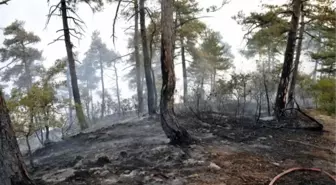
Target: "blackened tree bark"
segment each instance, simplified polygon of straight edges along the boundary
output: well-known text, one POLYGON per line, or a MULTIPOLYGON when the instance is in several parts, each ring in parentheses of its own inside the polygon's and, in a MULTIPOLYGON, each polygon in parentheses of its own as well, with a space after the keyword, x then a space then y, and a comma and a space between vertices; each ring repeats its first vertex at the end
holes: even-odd
MULTIPOLYGON (((73 121, 72 106, 71 95, 72 91, 71 84, 69 63, 68 62, 66 76, 66 81, 68 90, 69 100, 68 111, 69 127, 72 125, 73 121)), ((89 117, 89 113, 87 116, 89 117)))
POLYGON ((139 17, 138 10, 139 12, 138 1, 136 0, 134 0, 134 13, 135 11, 134 20, 135 27, 134 38, 134 51, 136 66, 136 82, 137 88, 138 106, 138 114, 139 114, 143 113, 144 109, 143 100, 143 84, 141 78, 142 77, 141 70, 141 62, 139 52, 139 17))
POLYGON ((161 99, 160 103, 161 123, 163 129, 165 133, 170 140, 170 143, 180 145, 186 144, 190 144, 193 140, 189 133, 188 133, 186 129, 180 126, 174 112, 174 93, 176 81, 174 69, 173 54, 173 47, 174 39, 173 32, 174 28, 173 15, 173 0, 165 0, 161 2, 161 24, 162 28, 161 43, 161 62, 162 80, 161 99))
POLYGON ((50 139, 49 135, 50 137, 49 127, 47 124, 45 127, 46 132, 45 135, 45 139, 46 137, 44 144, 46 144, 50 143, 50 139))
POLYGON ((71 42, 70 36, 70 32, 68 22, 67 9, 66 0, 61 0, 61 5, 62 21, 63 25, 64 37, 66 49, 68 60, 70 72, 72 89, 73 97, 74 98, 76 114, 79 122, 80 127, 82 130, 89 127, 85 119, 81 103, 80 95, 78 85, 76 72, 75 67, 75 61, 72 49, 73 46, 71 42))
POLYGON ((293 73, 292 72, 292 77, 289 88, 288 101, 288 106, 292 108, 294 107, 295 89, 296 81, 298 73, 298 69, 300 61, 300 58, 302 46, 303 36, 305 27, 304 18, 303 7, 303 3, 301 6, 301 16, 299 34, 298 43, 297 43, 295 59, 293 73))
MULTIPOLYGON (((265 62, 262 60, 261 55, 259 52, 259 60, 262 61, 262 70, 263 82, 265 93, 267 105, 267 111, 269 116, 271 116, 271 111, 269 95, 267 83, 267 78, 265 68, 265 62)), ((271 55, 270 50, 269 48, 268 57, 268 63, 271 63, 271 55)), ((270 72, 270 65, 268 65, 268 72, 270 72)))
POLYGON ((121 105, 120 94, 119 85, 118 78, 119 78, 117 69, 116 64, 116 62, 114 62, 113 65, 115 73, 115 80, 116 86, 116 90, 118 105, 118 112, 119 116, 121 112, 121 105))
POLYGON ((144 60, 144 66, 147 89, 147 93, 148 97, 147 99, 148 103, 148 111, 149 115, 157 114, 156 113, 155 101, 153 80, 151 72, 152 70, 151 62, 148 49, 147 37, 145 19, 145 8, 144 4, 145 0, 140 0, 139 8, 140 16, 140 29, 142 41, 142 45, 144 60))
POLYGON ((154 71, 152 68, 151 73, 153 81, 153 85, 154 95, 154 106, 155 110, 157 110, 158 104, 158 96, 155 81, 156 83, 155 73, 154 75, 154 71))
POLYGON ((33 181, 29 177, 27 171, 26 166, 23 161, 22 155, 21 155, 14 131, 12 126, 9 114, 2 92, 0 90, 0 181, 2 185, 34 185, 33 181))
POLYGON ((290 25, 290 29, 288 33, 287 43, 285 53, 281 76, 280 81, 277 92, 275 104, 275 113, 278 117, 280 113, 285 107, 286 105, 286 96, 288 92, 288 88, 290 77, 291 71, 293 64, 294 53, 296 40, 297 31, 299 23, 299 19, 300 17, 302 0, 293 0, 293 4, 292 15, 290 25))

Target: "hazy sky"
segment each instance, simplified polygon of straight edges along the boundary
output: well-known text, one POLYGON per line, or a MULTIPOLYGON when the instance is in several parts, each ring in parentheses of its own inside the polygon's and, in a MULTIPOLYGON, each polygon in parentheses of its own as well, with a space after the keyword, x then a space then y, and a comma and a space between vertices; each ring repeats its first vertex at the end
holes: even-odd
MULTIPOLYGON (((0 28, 6 27, 16 19, 25 21, 25 27, 27 31, 32 31, 40 37, 42 41, 36 46, 43 51, 43 55, 46 59, 44 62, 46 66, 51 66, 55 60, 66 56, 65 46, 64 42, 57 42, 51 45, 47 45, 58 37, 59 33, 55 32, 62 27, 60 18, 53 17, 46 29, 44 29, 47 18, 49 7, 47 0, 12 0, 6 5, 0 6, 0 28)), ((211 28, 221 33, 225 42, 229 43, 232 47, 232 51, 235 56, 234 64, 237 72, 247 72, 255 70, 255 61, 248 61, 239 55, 238 50, 245 46, 242 39, 244 33, 241 28, 231 17, 236 14, 242 9, 245 13, 260 10, 261 0, 231 0, 231 2, 215 13, 209 13, 210 18, 201 19, 211 28)), ((105 6, 104 11, 93 14, 90 8, 86 5, 82 3, 79 7, 78 15, 86 22, 85 35, 80 42, 73 38, 73 41, 76 46, 75 50, 80 52, 80 60, 83 56, 83 53, 87 50, 90 44, 91 35, 94 30, 99 30, 102 38, 109 48, 112 48, 122 55, 128 53, 127 46, 128 35, 126 35, 124 29, 131 25, 132 21, 127 22, 120 18, 116 25, 116 34, 117 38, 115 47, 113 46, 111 37, 112 31, 112 21, 115 13, 116 5, 114 4, 105 6)), ((182 95, 182 80, 181 78, 182 70, 180 65, 176 65, 175 69, 178 78, 177 85, 177 91, 182 95)), ((222 0, 199 0, 201 7, 208 7, 212 5, 220 5, 222 0)), ((121 81, 122 96, 127 97, 136 92, 128 92, 128 83, 121 81)), ((106 84, 108 88, 113 86, 113 81, 106 80, 106 84)), ((59 0, 50 0, 50 5, 57 3, 59 0)), ((121 71, 125 67, 120 67, 119 73, 123 74, 127 71, 121 71)), ((0 38, 1 45, 3 41, 3 36, 1 32, 0 38)), ((275 0, 269 0, 266 2, 275 2, 275 0)), ((282 1, 286 0, 276 0, 277 3, 282 1)), ((158 0, 152 0, 156 2, 158 0)))

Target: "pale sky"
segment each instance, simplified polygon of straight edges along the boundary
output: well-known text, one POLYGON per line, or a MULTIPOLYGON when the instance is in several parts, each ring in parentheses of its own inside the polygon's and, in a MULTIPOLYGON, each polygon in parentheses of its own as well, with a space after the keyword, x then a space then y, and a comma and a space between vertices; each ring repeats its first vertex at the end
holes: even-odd
MULTIPOLYGON (((0 6, 0 28, 6 27, 16 19, 25 21, 25 29, 33 32, 41 38, 41 42, 36 46, 43 51, 43 55, 46 59, 44 62, 45 66, 51 66, 55 60, 66 56, 66 53, 64 41, 60 41, 51 45, 47 45, 59 36, 56 30, 62 28, 61 19, 56 17, 52 18, 47 28, 44 30, 49 8, 46 0, 11 0, 8 4, 0 6)), ((231 17, 237 14, 241 9, 246 13, 260 10, 261 0, 231 0, 231 2, 215 13, 206 13, 211 18, 205 18, 201 19, 212 29, 220 32, 223 37, 223 41, 229 43, 232 47, 232 51, 235 57, 234 63, 237 72, 249 72, 255 70, 255 61, 248 61, 238 54, 239 49, 244 47, 243 39, 244 32, 241 27, 231 17)), ((84 53, 89 47, 91 40, 91 35, 94 30, 99 30, 103 41, 111 48, 123 55, 129 53, 127 49, 127 41, 129 36, 125 34, 124 29, 133 23, 131 21, 127 22, 120 18, 116 24, 116 43, 114 48, 111 37, 112 31, 112 23, 116 8, 116 4, 106 5, 103 11, 98 13, 93 14, 90 8, 87 5, 83 4, 78 7, 78 15, 85 21, 86 27, 85 37, 78 42, 74 37, 72 40, 80 54, 80 59, 82 59, 84 53)), ((177 87, 178 94, 182 94, 182 81, 181 77, 182 72, 181 65, 176 65, 175 69, 178 80, 177 87)), ((212 5, 221 5, 222 0, 198 0, 201 7, 208 7, 212 5)), ((122 96, 126 98, 135 93, 128 90, 128 83, 121 79, 122 96)), ((107 79, 106 84, 107 88, 112 87, 114 81, 107 79)), ((286 0, 265 0, 263 2, 278 2, 286 0)), ((57 3, 59 0, 50 0, 50 5, 57 3)), ((119 66, 119 73, 124 74, 123 67, 119 66)), ((1 45, 3 41, 3 36, 1 31, 0 36, 1 45)), ((106 75, 112 76, 111 73, 106 75)), ((156 2, 158 0, 152 0, 156 2)))

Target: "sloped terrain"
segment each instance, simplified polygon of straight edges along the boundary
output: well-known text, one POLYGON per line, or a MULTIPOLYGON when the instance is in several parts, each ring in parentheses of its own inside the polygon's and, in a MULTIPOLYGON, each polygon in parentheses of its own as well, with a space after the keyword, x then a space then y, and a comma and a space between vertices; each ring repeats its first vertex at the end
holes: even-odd
MULTIPOLYGON (((207 120, 200 121, 190 116, 179 117, 181 124, 188 128, 193 135, 200 139, 200 142, 187 148, 181 148, 167 145, 168 141, 163 132, 158 119, 130 119, 123 122, 106 124, 98 129, 92 129, 37 150, 33 154, 35 169, 31 169, 33 178, 40 184, 53 184, 58 185, 83 184, 92 185, 127 184, 131 185, 142 184, 150 185, 163 184, 181 185, 185 184, 200 185, 204 184, 229 185, 253 185, 268 184, 274 176, 289 168, 296 167, 310 167, 321 168, 335 176, 335 143, 334 132, 318 132, 280 128, 279 129, 262 127, 249 118, 237 119, 229 118, 215 121, 207 120)), ((331 179, 320 174, 315 175, 316 178, 307 179, 305 174, 293 173, 278 181, 278 184, 335 184, 331 179)), ((326 129, 330 129, 327 125, 326 129)))

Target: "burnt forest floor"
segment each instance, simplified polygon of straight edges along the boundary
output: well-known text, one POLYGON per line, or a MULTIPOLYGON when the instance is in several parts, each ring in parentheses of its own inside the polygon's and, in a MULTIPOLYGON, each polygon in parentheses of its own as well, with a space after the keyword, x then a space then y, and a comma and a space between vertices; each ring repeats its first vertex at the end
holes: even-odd
MULTIPOLYGON (((39 149, 33 153, 35 168, 30 170, 38 185, 110 185, 114 184, 135 185, 157 185, 161 184, 172 185, 266 185, 278 174, 291 167, 320 168, 335 176, 335 120, 328 117, 323 117, 325 132, 320 132, 295 129, 273 128, 261 127, 251 119, 247 118, 234 119, 229 117, 222 118, 216 121, 208 119, 200 121, 191 116, 184 116, 179 118, 180 123, 190 131, 192 135, 200 139, 200 143, 192 145, 188 148, 179 148, 167 144, 168 140, 162 131, 159 119, 135 119, 119 123, 110 123, 110 125, 96 130, 92 129, 39 149)), ((320 173, 294 172, 276 181, 275 185, 298 185, 302 184, 317 185, 332 185, 336 183, 320 173)))

